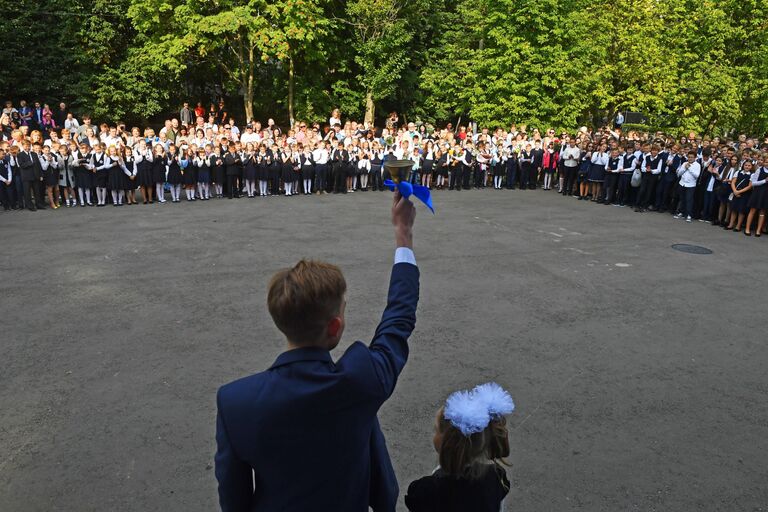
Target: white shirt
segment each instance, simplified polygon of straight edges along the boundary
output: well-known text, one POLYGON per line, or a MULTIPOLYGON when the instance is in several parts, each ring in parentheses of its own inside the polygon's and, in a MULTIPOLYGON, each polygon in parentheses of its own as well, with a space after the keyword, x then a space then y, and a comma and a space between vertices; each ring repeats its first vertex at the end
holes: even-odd
POLYGON ((578 165, 581 154, 581 152, 579 148, 575 146, 572 147, 568 146, 563 151, 562 155, 564 166, 569 167, 575 167, 578 165))
POLYGON ((318 148, 312 152, 314 162, 317 164, 322 165, 327 163, 329 158, 329 152, 324 148, 318 148))
POLYGON ((688 188, 695 187, 702 168, 698 162, 694 161, 693 163, 685 162, 677 170, 677 174, 680 178, 679 183, 682 187, 688 188))

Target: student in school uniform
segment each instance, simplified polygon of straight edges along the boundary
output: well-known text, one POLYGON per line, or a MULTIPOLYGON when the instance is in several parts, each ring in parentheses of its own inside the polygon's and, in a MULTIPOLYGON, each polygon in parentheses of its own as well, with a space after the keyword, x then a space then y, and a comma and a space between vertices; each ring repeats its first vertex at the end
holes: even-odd
POLYGON ((681 203, 681 208, 675 218, 680 218, 685 217, 687 222, 691 222, 694 208, 694 195, 695 189, 701 170, 700 164, 696 159, 698 153, 694 150, 690 150, 687 154, 687 162, 679 165, 676 170, 676 174, 679 178, 679 182, 681 203))
POLYGON ((371 168, 370 171, 371 191, 379 191, 384 190, 383 179, 383 170, 382 168, 383 164, 384 152, 381 145, 378 141, 374 141, 370 161, 371 168))
POLYGON ((91 166, 91 155, 87 143, 80 143, 78 148, 71 156, 71 164, 74 170, 75 182, 80 205, 82 207, 89 206, 93 206, 91 198, 91 190, 94 186, 94 170, 91 166))
POLYGON ((532 159, 530 167, 530 174, 528 180, 528 185, 531 190, 536 189, 543 169, 543 164, 544 150, 542 149, 541 140, 538 139, 534 141, 534 148, 532 149, 530 154, 532 159))
POLYGON ((136 165, 135 158, 132 150, 126 146, 121 146, 119 152, 122 162, 123 173, 121 177, 122 179, 122 186, 125 193, 125 200, 128 205, 134 205, 138 204, 136 200, 136 193, 138 174, 138 169, 136 165))
POLYGON ((463 188, 467 190, 471 188, 471 181, 474 169, 477 167, 477 154, 475 153, 473 143, 466 139, 465 146, 462 156, 462 170, 463 182, 462 184, 463 188))
POLYGON ((619 178, 624 167, 624 159, 618 147, 611 149, 609 160, 606 165, 604 186, 605 190, 605 200, 602 204, 609 205, 619 205, 616 201, 619 178))
MULTIPOLYGON (((659 183, 656 189, 655 202, 655 210, 661 213, 663 213, 670 209, 673 193, 673 189, 677 186, 680 179, 677 172, 681 165, 686 161, 686 157, 681 153, 681 149, 678 144, 674 144, 666 153, 659 154, 665 162, 659 179, 659 183)), ((673 212, 677 209, 674 204, 671 208, 673 212)))
POLYGON ((426 144, 422 157, 421 168, 421 185, 431 189, 432 178, 435 171, 435 143, 430 139, 426 144))
POLYGON ((746 159, 742 165, 742 169, 738 171, 731 182, 732 197, 731 198, 731 213, 730 222, 726 229, 736 232, 740 232, 744 220, 749 211, 749 205, 752 188, 752 182, 751 177, 754 165, 750 159, 746 159))
MULTIPOLYGON (((641 182, 635 209, 636 212, 643 212, 647 211, 660 175, 662 171, 663 159, 659 152, 659 147, 653 144, 650 148, 649 154, 645 155, 641 165, 641 182)), ((647 144, 644 148, 644 154, 647 147, 647 144)))
POLYGON ((223 159, 224 163, 227 185, 228 194, 229 199, 240 198, 240 180, 242 176, 242 159, 234 143, 228 145, 228 150, 223 159))
POLYGON ((370 156, 369 151, 367 147, 362 147, 357 165, 359 170, 360 188, 361 191, 366 191, 368 186, 368 179, 371 171, 371 167, 370 156))
MULTIPOLYGON (((165 160, 165 163, 168 170, 166 181, 170 185, 171 199, 171 203, 179 203, 180 199, 181 187, 183 182, 182 165, 182 156, 175 144, 170 144, 165 160)), ((186 161, 185 156, 183 161, 186 161)))
POLYGON ((284 193, 286 197, 293 195, 294 171, 294 162, 293 153, 290 148, 284 148, 281 154, 281 170, 283 183, 284 193))
POLYGON ((754 232, 755 237, 761 237, 766 224, 766 213, 768 210, 768 159, 765 154, 758 158, 757 167, 756 171, 750 177, 752 188, 751 194, 747 204, 749 209, 745 226, 745 235, 751 236, 753 223, 756 215, 758 216, 757 228, 754 232))
POLYGON ((706 183, 703 203, 701 220, 708 223, 713 223, 713 213, 716 202, 716 190, 719 185, 719 170, 723 164, 723 159, 719 155, 716 159, 710 159, 709 165, 702 169, 701 173, 704 177, 699 179, 706 183))
POLYGON ((183 171, 182 176, 182 183, 185 190, 187 201, 196 201, 197 169, 193 164, 195 153, 189 146, 186 150, 182 149, 180 152, 180 156, 182 156, 182 166, 183 171))
POLYGON ((72 167, 68 148, 67 144, 61 144, 57 153, 53 155, 57 162, 56 168, 58 169, 58 187, 64 198, 64 205, 68 207, 78 206, 75 197, 75 183, 74 170, 72 167))
POLYGON ((592 163, 591 159, 594 151, 594 146, 591 142, 585 146, 583 143, 580 151, 580 156, 579 169, 577 175, 577 183, 579 191, 578 200, 586 200, 589 192, 590 183, 589 182, 589 174, 592 163))
POLYGON ((60 207, 59 200, 59 186, 58 188, 59 179, 58 160, 55 154, 51 152, 51 146, 43 145, 40 157, 41 166, 43 170, 43 180, 45 185, 48 202, 51 209, 57 209, 60 207))
POLYGON ((314 180, 314 171, 315 165, 314 163, 312 149, 309 141, 299 145, 300 154, 298 155, 298 160, 303 188, 303 195, 312 195, 312 184, 314 180))
POLYGON ((449 190, 453 190, 460 191, 463 180, 463 168, 461 160, 463 153, 461 146, 457 143, 455 143, 452 149, 449 153, 447 161, 450 171, 449 190))
POLYGON ((155 182, 152 171, 152 166, 153 156, 152 149, 144 139, 140 139, 133 151, 133 157, 137 173, 136 180, 137 184, 141 191, 143 204, 153 204, 154 191, 155 187, 155 182))
POLYGON ((282 172, 282 152, 277 143, 273 143, 270 148, 272 157, 270 167, 269 165, 270 191, 271 196, 275 197, 280 194, 280 187, 282 172))
POLYGON ((165 184, 168 170, 166 149, 163 144, 157 143, 154 147, 154 152, 151 169, 153 178, 155 183, 155 190, 157 201, 160 203, 166 203, 164 185, 165 184))
POLYGON ((320 141, 315 149, 312 153, 312 157, 315 165, 315 193, 318 195, 323 194, 327 194, 329 170, 329 161, 331 150, 331 145, 329 141, 320 141))
POLYGON ((731 215, 731 204, 730 197, 732 193, 731 183, 739 171, 740 164, 738 156, 734 154, 730 157, 728 162, 723 168, 720 173, 720 185, 717 191, 718 199, 720 203, 716 225, 720 225, 724 229, 729 229, 731 215))
POLYGON ((337 347, 343 334, 346 282, 337 266, 306 260, 277 273, 270 282, 267 300, 270 314, 287 341, 287 350, 265 371, 235 381, 220 388, 217 397, 215 474, 218 482, 219 504, 222 512, 259 510, 334 511, 394 510, 397 502, 398 485, 376 415, 383 402, 391 395, 408 356, 408 339, 415 325, 419 288, 419 272, 412 249, 412 228, 415 212, 413 204, 395 192, 391 220, 395 227, 397 247, 390 285, 388 303, 370 346, 356 342, 335 362, 329 352, 337 347))
POLYGON ((197 179, 198 197, 204 201, 210 200, 211 166, 211 144, 207 144, 203 147, 199 147, 197 150, 197 154, 191 163, 195 167, 197 179))
POLYGON ((590 184, 592 202, 603 203, 602 190, 609 158, 610 154, 607 150, 607 144, 601 143, 598 150, 593 153, 590 160, 591 163, 588 175, 588 181, 590 184))
POLYGON ((256 157, 256 152, 253 143, 249 142, 245 144, 245 150, 242 155, 243 165, 243 171, 246 189, 247 198, 255 198, 256 184, 258 180, 258 173, 256 157))
POLYGON ((267 197, 269 193, 268 189, 269 181, 269 172, 271 165, 272 156, 264 143, 263 143, 259 145, 258 151, 255 156, 255 161, 257 173, 257 177, 259 188, 259 197, 267 197))
POLYGON ((475 387, 473 391, 458 391, 449 396, 444 406, 438 410, 432 445, 438 453, 439 466, 429 475, 416 480, 409 485, 404 501, 409 512, 497 512, 504 509, 504 498, 509 494, 510 484, 504 466, 508 465, 504 459, 510 455, 509 441, 505 415, 514 411, 514 404, 510 395, 494 382, 475 387))
POLYGON ((105 151, 104 143, 98 143, 93 147, 93 151, 91 157, 91 164, 95 172, 94 176, 94 180, 97 196, 97 207, 102 207, 106 205, 107 194, 107 190, 109 182, 109 168, 105 151))
POLYGON ((532 173, 533 166, 532 145, 528 142, 520 153, 519 159, 520 167, 520 189, 525 190, 529 188, 529 183, 532 173))
POLYGON ((214 196, 220 199, 224 197, 223 193, 224 191, 224 184, 226 180, 226 176, 224 164, 224 160, 219 143, 212 146, 212 153, 209 159, 209 165, 211 169, 211 177, 214 188, 214 196))

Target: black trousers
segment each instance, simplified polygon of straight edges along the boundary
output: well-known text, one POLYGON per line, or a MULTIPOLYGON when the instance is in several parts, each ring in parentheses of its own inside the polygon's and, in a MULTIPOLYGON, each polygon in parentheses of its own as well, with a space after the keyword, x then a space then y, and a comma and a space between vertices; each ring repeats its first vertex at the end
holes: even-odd
POLYGON ((326 184, 327 164, 315 164, 315 191, 320 192, 325 190, 327 185, 326 184))
POLYGON ((463 168, 462 171, 463 177, 462 184, 464 189, 469 189, 471 185, 470 183, 472 176, 473 169, 472 166, 467 166, 460 164, 463 168))
POLYGON ((658 177, 649 172, 642 173, 640 188, 639 186, 638 197, 636 204, 636 208, 647 208, 650 203, 658 177))
POLYGON ((512 189, 516 188, 517 184, 518 164, 516 160, 509 159, 507 163, 506 174, 506 189, 512 189))
POLYGON ((384 188, 381 169, 381 165, 372 165, 371 170, 369 174, 371 190, 383 190, 384 188))
POLYGON ((238 181, 239 176, 235 175, 227 175, 227 186, 228 190, 229 198, 240 197, 240 189, 238 181))
POLYGON ((462 182, 463 178, 462 165, 457 165, 452 168, 450 176, 449 185, 449 189, 454 190, 461 190, 462 182))
POLYGON ((633 173, 622 172, 619 177, 617 188, 616 201, 621 205, 625 205, 629 203, 630 189, 631 178, 633 173))
POLYGON ((565 195, 571 195, 573 191, 573 188, 577 181, 578 170, 579 166, 578 165, 570 167, 563 165, 564 173, 564 187, 562 193, 565 195))
POLYGON ((607 172, 605 178, 604 186, 605 202, 608 203, 613 203, 615 199, 616 195, 616 190, 617 184, 619 180, 619 174, 617 173, 607 172))
POLYGON ((2 202, 3 207, 7 210, 13 207, 16 207, 17 202, 16 199, 16 189, 12 181, 10 185, 0 184, 0 202, 2 202))
POLYGON ((39 181, 23 181, 24 201, 25 204, 28 209, 33 211, 40 207, 45 207, 41 204, 44 200, 40 194, 39 181))
POLYGON ((339 193, 347 193, 346 183, 347 165, 345 164, 340 164, 336 166, 335 181, 334 192, 339 193))

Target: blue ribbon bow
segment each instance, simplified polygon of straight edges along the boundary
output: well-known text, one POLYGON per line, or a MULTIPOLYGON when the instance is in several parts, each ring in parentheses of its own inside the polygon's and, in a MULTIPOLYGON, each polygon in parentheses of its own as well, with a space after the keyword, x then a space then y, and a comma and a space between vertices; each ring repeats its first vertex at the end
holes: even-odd
POLYGON ((423 186, 416 184, 412 184, 409 182, 401 182, 398 184, 391 180, 385 180, 384 185, 392 191, 399 190, 400 193, 405 199, 413 195, 424 203, 434 215, 435 212, 432 203, 430 191, 428 187, 423 186))

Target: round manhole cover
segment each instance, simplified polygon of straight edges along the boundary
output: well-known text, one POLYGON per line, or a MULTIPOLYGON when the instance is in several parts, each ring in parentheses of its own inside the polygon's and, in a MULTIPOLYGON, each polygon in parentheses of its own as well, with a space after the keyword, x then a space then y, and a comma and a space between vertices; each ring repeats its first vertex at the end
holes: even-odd
POLYGON ((686 253, 695 254, 712 254, 713 251, 705 247, 695 245, 685 244, 673 244, 671 247, 676 250, 686 253))

